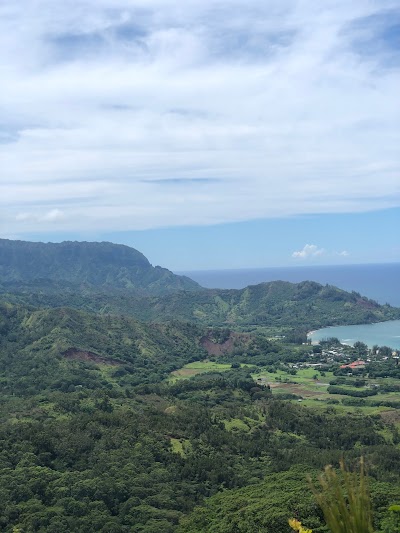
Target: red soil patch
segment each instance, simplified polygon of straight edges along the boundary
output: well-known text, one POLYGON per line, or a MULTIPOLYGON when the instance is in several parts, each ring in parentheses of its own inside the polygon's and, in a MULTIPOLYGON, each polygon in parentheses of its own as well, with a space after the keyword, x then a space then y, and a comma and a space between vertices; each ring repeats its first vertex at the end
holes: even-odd
POLYGON ((111 366, 117 366, 123 363, 122 362, 112 359, 105 358, 100 356, 99 355, 89 351, 86 351, 75 348, 70 348, 62 354, 65 358, 75 360, 85 361, 92 362, 99 364, 105 364, 111 366))
POLYGON ((365 309, 374 309, 378 307, 378 305, 376 302, 362 299, 357 299, 357 305, 358 305, 365 309))
POLYGON ((384 411, 380 413, 381 417, 387 422, 395 424, 400 424, 400 412, 398 411, 392 410, 390 411, 384 411))
POLYGON ((201 339, 200 343, 207 351, 210 356, 217 356, 224 355, 233 351, 233 350, 239 343, 242 344, 249 340, 249 335, 240 334, 240 333, 231 332, 228 339, 221 343, 214 342, 210 337, 206 336, 201 339))
POLYGON ((202 372, 200 369, 193 369, 183 368, 172 372, 173 375, 181 377, 191 377, 196 375, 202 372))

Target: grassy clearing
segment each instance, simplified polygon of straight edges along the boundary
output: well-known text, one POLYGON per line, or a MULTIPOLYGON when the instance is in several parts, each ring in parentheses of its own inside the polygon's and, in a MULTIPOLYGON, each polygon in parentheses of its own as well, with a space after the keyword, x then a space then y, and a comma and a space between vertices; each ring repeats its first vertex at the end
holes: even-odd
POLYGON ((170 440, 171 445, 173 453, 179 454, 183 457, 185 456, 187 451, 190 447, 190 441, 186 439, 179 439, 171 437, 170 440))
MULTIPOLYGON (((328 407, 333 407, 337 412, 348 413, 353 413, 361 410, 364 415, 376 415, 384 413, 392 413, 397 414, 396 410, 385 407, 379 407, 366 405, 360 406, 349 406, 341 404, 342 403, 330 405, 325 400, 321 400, 314 398, 306 398, 302 400, 301 404, 307 407, 311 407, 313 410, 320 409, 325 409, 328 407)), ((336 399, 340 400, 340 397, 336 398, 336 399)))
POLYGON ((235 418, 228 420, 223 420, 224 425, 226 430, 231 431, 239 430, 247 432, 250 431, 250 427, 241 419, 235 418))
MULTIPOLYGON (((174 382, 181 379, 187 379, 199 374, 210 372, 221 372, 226 371, 231 369, 231 364, 223 364, 214 362, 207 360, 202 361, 198 361, 189 363, 180 369, 173 371, 168 379, 169 382, 174 382)), ((242 364, 241 367, 251 367, 251 365, 246 365, 242 364)))
POLYGON ((260 377, 264 377, 271 381, 276 381, 275 377, 276 378, 286 379, 290 381, 295 381, 298 383, 308 383, 311 381, 318 381, 327 383, 334 378, 333 372, 324 372, 325 376, 321 376, 320 372, 313 368, 307 368, 303 369, 299 369, 295 375, 292 375, 287 372, 280 370, 274 373, 261 370, 258 374, 254 374, 254 378, 260 377), (313 380, 314 376, 318 376, 316 380, 313 380))
POLYGON ((182 456, 184 456, 183 444, 182 443, 179 439, 173 438, 170 439, 173 453, 176 453, 182 456))
POLYGON ((174 382, 181 379, 187 379, 196 375, 203 373, 215 371, 219 372, 229 370, 232 366, 229 364, 220 364, 206 360, 204 361, 198 361, 189 363, 180 369, 173 371, 167 381, 174 382))
POLYGON ((283 371, 277 371, 276 373, 266 372, 261 372, 253 375, 254 379, 260 383, 268 384, 275 393, 289 393, 304 397, 319 397, 327 399, 332 396, 327 393, 327 389, 329 382, 333 377, 333 373, 327 371, 323 377, 317 370, 310 368, 298 370, 296 376, 283 371))
POLYGON ((117 367, 101 363, 96 364, 96 369, 101 375, 102 379, 106 380, 114 386, 119 384, 118 379, 116 379, 113 375, 116 370, 117 367))

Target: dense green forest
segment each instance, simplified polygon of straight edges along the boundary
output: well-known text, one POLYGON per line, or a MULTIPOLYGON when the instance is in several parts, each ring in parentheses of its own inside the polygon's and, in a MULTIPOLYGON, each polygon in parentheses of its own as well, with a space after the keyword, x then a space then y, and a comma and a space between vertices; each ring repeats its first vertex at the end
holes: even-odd
POLYGON ((166 269, 159 266, 153 267, 143 254, 132 248, 107 242, 96 243, 90 242, 38 243, 0 239, 0 284, 14 283, 16 287, 27 282, 39 285, 43 283, 55 286, 67 284, 77 287, 95 287, 129 289, 134 293, 145 294, 163 294, 181 289, 190 290, 199 290, 200 286, 192 280, 184 276, 178 276, 166 269))
POLYGON ((241 290, 222 290, 176 291, 164 296, 152 297, 139 297, 137 293, 115 289, 106 291, 99 291, 90 287, 48 283, 19 285, 3 283, 0 292, 10 300, 39 307, 55 307, 66 306, 102 314, 122 314, 134 317, 141 321, 158 322, 166 322, 173 318, 177 320, 212 326, 266 326, 283 330, 290 328, 313 329, 329 325, 341 325, 361 323, 369 323, 400 318, 400 310, 387 305, 382 306, 354 292, 350 293, 331 286, 326 286, 313 282, 292 283, 277 281, 247 287, 241 290))
MULTIPOLYGON (((352 468, 363 455, 368 469, 376 532, 391 533, 388 507, 400 501, 400 439, 398 410, 388 406, 357 403, 366 400, 345 395, 350 391, 366 390, 367 369, 358 376, 341 375, 340 361, 331 363, 330 371, 337 371, 329 386, 357 404, 319 402, 313 409, 296 401, 298 396, 277 394, 272 386, 254 380, 256 371, 275 373, 282 368, 296 375, 293 365, 319 355, 308 346, 300 344, 306 326, 396 318, 400 311, 334 288, 308 282, 293 284, 280 282, 264 284, 239 291, 181 291, 155 297, 122 290, 118 283, 99 290, 85 283, 79 288, 69 280, 3 280, 0 304, 0 531, 67 533, 123 532, 164 533, 223 533, 242 532, 289 533, 288 519, 295 516, 316 533, 327 532, 322 512, 309 490, 307 476, 315 480, 327 463, 337 467, 342 456, 352 468), (225 362, 224 371, 213 370, 176 378, 176 371, 191 362, 209 360, 225 362), (284 338, 271 339, 266 326, 287 331, 284 338)), ((373 360, 370 375, 390 380, 384 383, 387 392, 396 393, 398 376, 396 360, 373 360)), ((349 348, 346 357, 358 357, 349 348)))

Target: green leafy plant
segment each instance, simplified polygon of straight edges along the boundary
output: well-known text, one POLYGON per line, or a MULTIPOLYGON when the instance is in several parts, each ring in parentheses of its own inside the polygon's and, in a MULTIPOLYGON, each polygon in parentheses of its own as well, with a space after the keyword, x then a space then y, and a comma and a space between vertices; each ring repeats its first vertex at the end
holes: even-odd
POLYGON ((394 533, 400 531, 400 505, 394 504, 396 505, 391 505, 388 509, 389 513, 382 522, 381 527, 382 533, 394 533))
POLYGON ((327 466, 324 473, 319 479, 320 486, 318 487, 311 483, 311 488, 316 500, 323 512, 326 523, 332 533, 373 533, 371 503, 364 461, 362 458, 360 464, 360 474, 349 472, 346 468, 343 461, 340 462, 340 473, 337 473, 332 466, 327 466))

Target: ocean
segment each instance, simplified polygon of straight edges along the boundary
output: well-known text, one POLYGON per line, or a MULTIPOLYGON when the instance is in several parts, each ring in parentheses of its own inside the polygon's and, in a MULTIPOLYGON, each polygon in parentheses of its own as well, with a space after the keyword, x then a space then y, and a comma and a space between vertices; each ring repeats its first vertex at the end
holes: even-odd
POLYGON ((382 264, 345 265, 329 266, 275 267, 252 269, 193 271, 179 272, 190 277, 204 287, 211 288, 237 289, 264 282, 279 280, 294 282, 310 280, 325 284, 330 284, 348 291, 355 291, 382 304, 388 303, 393 306, 400 306, 400 263, 388 263, 382 264))
POLYGON ((309 336, 313 342, 322 340, 331 337, 337 337, 342 343, 352 345, 357 341, 362 341, 371 348, 375 344, 379 346, 388 346, 394 349, 400 349, 400 319, 394 321, 390 321, 372 324, 368 324, 344 326, 336 326, 321 329, 310 333, 309 336))

